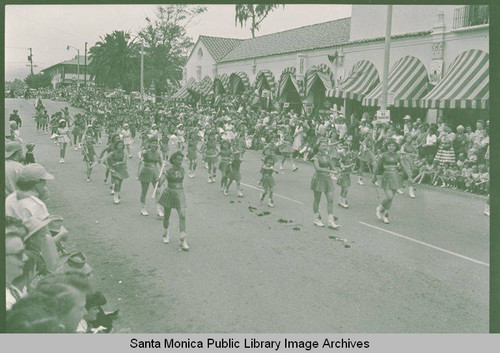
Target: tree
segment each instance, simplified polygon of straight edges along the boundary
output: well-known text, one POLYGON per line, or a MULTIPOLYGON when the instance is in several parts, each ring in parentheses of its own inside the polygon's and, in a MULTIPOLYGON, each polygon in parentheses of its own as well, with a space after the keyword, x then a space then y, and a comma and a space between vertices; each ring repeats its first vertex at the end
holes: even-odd
POLYGON ((147 26, 140 31, 139 37, 143 39, 145 44, 145 64, 144 75, 145 87, 154 84, 155 92, 156 96, 160 96, 178 83, 182 78, 182 68, 186 61, 190 50, 194 45, 190 37, 186 36, 186 28, 194 18, 206 11, 206 6, 173 5, 157 6, 154 20, 146 16, 147 26))
MULTIPOLYGON (((242 28, 251 19, 251 24, 250 28, 253 38, 255 38, 255 32, 259 31, 261 22, 268 16, 268 14, 281 5, 278 4, 235 4, 235 25, 239 24, 242 28)), ((284 4, 282 5, 284 9, 284 4)))
POLYGON ((140 66, 139 44, 133 39, 131 39, 130 33, 122 31, 114 31, 107 35, 89 49, 89 58, 91 61, 89 65, 89 69, 92 76, 95 76, 96 84, 106 86, 112 88, 122 88, 128 92, 138 88, 140 84, 139 74, 140 66))
POLYGON ((52 78, 49 74, 45 73, 41 73, 39 74, 31 74, 26 77, 24 81, 31 88, 36 89, 45 87, 49 87, 52 85, 51 82, 52 78))

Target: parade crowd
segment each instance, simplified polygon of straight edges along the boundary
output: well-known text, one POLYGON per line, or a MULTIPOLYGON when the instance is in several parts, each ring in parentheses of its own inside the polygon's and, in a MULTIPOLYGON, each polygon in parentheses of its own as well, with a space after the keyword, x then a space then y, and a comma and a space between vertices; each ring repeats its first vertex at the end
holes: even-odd
POLYGON ((101 292, 95 289, 92 283, 92 269, 84 252, 74 249, 69 250, 65 245, 72 234, 64 227, 64 218, 51 213, 46 203, 50 203, 47 183, 54 182, 54 177, 41 165, 35 162, 33 143, 25 143, 19 133, 23 122, 15 110, 11 115, 11 133, 5 141, 5 199, 6 290, 7 332, 40 333, 72 333, 79 332, 106 333, 112 331, 112 322, 118 312, 106 313, 103 308, 106 303, 106 298, 101 292))
MULTIPOLYGON (((35 120, 38 134, 47 134, 59 147, 59 163, 64 164, 67 148, 79 151, 86 166, 88 183, 96 176, 95 165, 105 165, 104 182, 109 183, 114 205, 120 203, 123 183, 132 173, 127 166, 127 160, 139 157, 140 163, 137 178, 141 184, 140 215, 149 216, 146 202, 148 191, 153 190, 157 215, 163 218, 163 243, 170 243, 169 222, 172 209, 176 209, 179 219, 179 245, 182 250, 188 251, 185 208, 186 202, 183 187, 184 177, 194 178, 199 173, 198 164, 205 166, 209 185, 218 181, 222 194, 227 195, 234 181, 238 197, 244 196, 240 169, 246 150, 250 149, 262 152, 259 186, 263 189, 260 200, 275 208, 274 190, 285 170, 295 173, 300 169, 299 160, 313 163, 315 171, 310 184, 314 199, 312 206, 315 226, 337 229, 341 226, 333 213, 334 184, 340 190, 338 206, 349 209, 348 194, 352 179, 362 187, 367 176, 385 195, 376 211, 376 217, 389 224, 389 213, 395 193, 404 194, 407 187, 410 198, 416 197, 416 185, 425 184, 485 195, 489 195, 489 122, 478 120, 474 126, 452 126, 444 122, 428 124, 417 118, 406 116, 401 124, 381 122, 368 113, 347 117, 333 107, 328 114, 314 114, 305 116, 301 113, 260 108, 244 96, 223 96, 218 99, 187 103, 165 101, 157 104, 147 100, 141 110, 138 102, 119 91, 109 92, 93 88, 78 89, 64 88, 37 92, 35 120), (49 115, 42 102, 47 98, 65 101, 84 112, 71 116, 67 108, 49 115), (322 218, 319 206, 323 193, 327 203, 326 225, 322 218), (139 139, 141 146, 139 154, 132 154, 131 145, 139 139), (184 172, 185 159, 189 172, 184 172)), ((92 288, 89 278, 91 268, 82 251, 67 252, 63 244, 69 235, 60 216, 51 215, 46 205, 48 194, 46 184, 55 178, 35 161, 34 144, 24 144, 20 132, 22 121, 15 110, 10 119, 10 140, 6 142, 6 223, 8 329, 12 332, 83 332, 108 331, 112 328, 102 325, 104 296, 92 288)), ((484 212, 489 216, 489 205, 484 212)))

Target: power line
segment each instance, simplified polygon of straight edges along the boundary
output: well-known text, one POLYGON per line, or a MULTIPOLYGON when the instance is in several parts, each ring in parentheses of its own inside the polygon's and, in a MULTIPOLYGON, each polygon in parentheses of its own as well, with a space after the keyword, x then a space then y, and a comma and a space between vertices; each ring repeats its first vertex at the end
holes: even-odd
POLYGON ((57 28, 41 23, 37 22, 27 18, 11 12, 9 12, 9 15, 13 15, 17 17, 33 23, 42 26, 44 26, 53 30, 82 39, 87 39, 79 35, 74 34, 69 32, 63 31, 57 28))

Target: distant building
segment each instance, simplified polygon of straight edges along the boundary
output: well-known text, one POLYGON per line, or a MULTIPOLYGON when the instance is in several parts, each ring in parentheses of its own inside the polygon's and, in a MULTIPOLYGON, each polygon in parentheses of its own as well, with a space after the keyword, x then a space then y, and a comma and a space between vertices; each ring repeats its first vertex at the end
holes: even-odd
POLYGON ((73 59, 56 64, 40 71, 46 73, 52 76, 52 80, 51 81, 54 88, 62 86, 75 85, 79 82, 80 85, 84 85, 85 81, 85 72, 87 79, 87 85, 95 85, 95 81, 88 72, 90 72, 88 68, 91 60, 87 56, 87 65, 85 65, 85 56, 75 56, 73 59), (79 62, 79 78, 78 75, 78 60, 79 62))

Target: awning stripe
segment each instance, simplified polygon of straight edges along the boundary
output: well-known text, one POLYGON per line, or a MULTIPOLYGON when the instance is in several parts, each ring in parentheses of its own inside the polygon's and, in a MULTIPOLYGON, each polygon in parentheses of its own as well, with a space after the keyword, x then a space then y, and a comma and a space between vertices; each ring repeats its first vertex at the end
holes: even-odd
POLYGON ((278 90, 277 97, 281 97, 285 91, 288 86, 289 88, 291 84, 294 89, 295 89, 297 93, 299 93, 299 89, 296 78, 296 68, 294 67, 288 67, 283 70, 283 71, 281 75, 278 90))
POLYGON ((425 108, 439 108, 444 109, 449 108, 453 109, 456 108, 487 109, 489 101, 489 57, 488 53, 473 48, 458 55, 451 65, 446 74, 438 85, 421 100, 421 106, 425 108))
POLYGON ((191 77, 186 84, 182 87, 171 97, 173 100, 177 100, 182 101, 180 100, 185 100, 190 96, 190 92, 187 90, 190 89, 196 85, 196 80, 192 77, 191 77))
POLYGON ((333 74, 328 66, 324 64, 320 64, 312 67, 306 72, 305 77, 306 87, 305 96, 308 96, 310 91, 317 79, 321 80, 325 88, 325 93, 332 90, 334 86, 334 79, 333 74))
POLYGON ((338 88, 328 90, 324 93, 329 97, 345 98, 349 99, 360 100, 376 86, 379 82, 379 77, 377 69, 370 61, 362 60, 353 67, 348 77, 340 84, 338 88))
POLYGON ((257 75, 256 84, 255 82, 256 89, 260 92, 263 86, 265 80, 265 82, 269 85, 271 92, 275 93, 277 87, 276 82, 274 76, 271 71, 270 71, 266 69, 260 71, 257 75))
MULTIPOLYGON (((394 93, 394 107, 419 107, 419 99, 428 91, 428 76, 425 67, 417 58, 411 56, 407 56, 400 59, 392 68, 389 74, 388 87, 388 92, 394 93)), ((363 105, 378 106, 382 89, 382 83, 380 82, 362 101, 363 105)))

